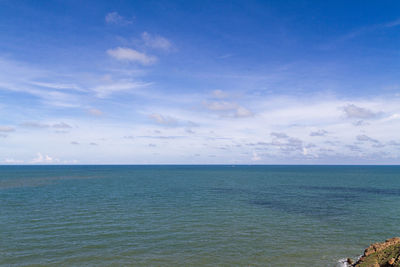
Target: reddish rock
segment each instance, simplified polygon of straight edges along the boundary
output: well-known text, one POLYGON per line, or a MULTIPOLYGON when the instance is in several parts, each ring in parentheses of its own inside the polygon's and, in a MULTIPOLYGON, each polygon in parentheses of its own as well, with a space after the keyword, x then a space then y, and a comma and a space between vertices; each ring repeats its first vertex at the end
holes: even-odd
POLYGON ((366 248, 363 255, 355 264, 350 266, 361 267, 371 267, 394 266, 400 266, 400 253, 399 249, 400 243, 400 237, 396 237, 387 240, 381 243, 375 243, 371 244, 368 248, 366 248), (391 254, 388 254, 388 247, 390 252, 393 248, 393 253, 397 253, 396 258, 390 257, 392 258, 386 258, 391 254))

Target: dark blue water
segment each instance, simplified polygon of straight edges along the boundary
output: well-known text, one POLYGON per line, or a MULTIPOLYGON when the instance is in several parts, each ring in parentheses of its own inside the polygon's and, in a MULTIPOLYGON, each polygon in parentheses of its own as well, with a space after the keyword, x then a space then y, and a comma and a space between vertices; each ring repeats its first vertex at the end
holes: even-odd
POLYGON ((85 265, 184 266, 334 266, 340 258, 358 256, 371 242, 382 241, 387 238, 400 235, 400 167, 395 166, 124 166, 0 166, 0 265, 24 265, 81 266, 85 265))

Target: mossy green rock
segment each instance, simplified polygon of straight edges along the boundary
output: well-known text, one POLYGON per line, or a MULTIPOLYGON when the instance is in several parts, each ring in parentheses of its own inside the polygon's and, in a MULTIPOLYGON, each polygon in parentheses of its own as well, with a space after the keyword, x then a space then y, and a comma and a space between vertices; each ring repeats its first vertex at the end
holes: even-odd
POLYGON ((387 240, 381 243, 375 243, 371 245, 364 251, 364 255, 352 266, 357 267, 400 267, 400 238, 396 237, 387 240))

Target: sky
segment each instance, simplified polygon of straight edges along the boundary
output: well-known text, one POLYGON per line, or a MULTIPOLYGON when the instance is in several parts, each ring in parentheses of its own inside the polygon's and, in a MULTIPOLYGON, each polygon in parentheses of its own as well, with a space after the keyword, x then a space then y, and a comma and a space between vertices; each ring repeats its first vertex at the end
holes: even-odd
POLYGON ((0 0, 0 164, 399 164, 400 157, 400 2, 396 1, 164 1, 56 1, 28 1, 0 0))

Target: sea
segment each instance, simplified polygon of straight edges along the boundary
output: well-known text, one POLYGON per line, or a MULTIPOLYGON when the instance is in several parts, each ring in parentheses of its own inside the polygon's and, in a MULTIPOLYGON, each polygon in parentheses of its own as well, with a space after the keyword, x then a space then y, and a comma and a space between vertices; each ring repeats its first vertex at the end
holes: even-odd
POLYGON ((357 259, 369 244, 400 235, 400 166, 260 166, 226 165, 190 166, 186 165, 102 166, 0 166, 0 266, 286 266, 345 266, 343 259, 348 258, 357 259))

